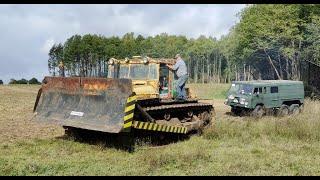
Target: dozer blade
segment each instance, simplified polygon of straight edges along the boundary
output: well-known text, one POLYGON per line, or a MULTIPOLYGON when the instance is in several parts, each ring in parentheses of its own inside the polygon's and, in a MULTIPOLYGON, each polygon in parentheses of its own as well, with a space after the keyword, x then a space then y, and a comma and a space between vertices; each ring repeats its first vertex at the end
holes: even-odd
POLYGON ((126 107, 130 101, 135 100, 135 97, 130 97, 132 94, 132 81, 129 79, 113 79, 99 78, 61 77, 46 77, 43 82, 42 88, 40 89, 34 110, 35 112, 34 120, 42 122, 91 130, 113 133, 118 133, 124 129, 124 120, 126 107))

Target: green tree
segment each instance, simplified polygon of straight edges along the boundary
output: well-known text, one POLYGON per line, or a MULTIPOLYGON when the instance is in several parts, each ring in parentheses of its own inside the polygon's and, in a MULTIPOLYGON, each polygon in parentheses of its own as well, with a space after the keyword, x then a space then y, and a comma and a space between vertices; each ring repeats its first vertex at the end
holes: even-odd
POLYGON ((58 66, 60 61, 64 62, 63 57, 63 46, 60 42, 59 44, 54 44, 52 48, 49 50, 49 54, 48 64, 49 72, 55 76, 58 70, 57 69, 58 66))
POLYGON ((239 43, 237 43, 238 47, 236 49, 237 58, 241 60, 243 65, 245 62, 246 64, 250 63, 254 60, 256 64, 260 61, 261 62, 260 66, 266 62, 268 62, 267 66, 273 74, 272 78, 284 79, 284 72, 287 79, 300 79, 299 65, 300 67, 301 54, 303 51, 304 26, 308 18, 304 17, 302 19, 302 14, 308 14, 305 10, 305 6, 297 5, 286 5, 278 4, 276 5, 251 5, 244 9, 240 14, 240 22, 235 25, 235 32, 238 38, 239 43))
POLYGON ((14 79, 10 79, 9 84, 17 84, 17 81, 14 79))
POLYGON ((31 84, 42 84, 35 78, 33 78, 28 81, 30 85, 31 84))
POLYGON ((17 84, 28 84, 28 80, 27 80, 23 78, 22 79, 17 81, 17 84))

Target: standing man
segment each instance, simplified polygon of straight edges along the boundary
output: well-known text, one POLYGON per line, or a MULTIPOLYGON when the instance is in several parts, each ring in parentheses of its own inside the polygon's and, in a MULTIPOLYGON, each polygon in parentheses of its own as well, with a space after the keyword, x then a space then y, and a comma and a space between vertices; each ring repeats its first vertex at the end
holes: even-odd
POLYGON ((173 66, 167 65, 167 67, 171 70, 175 71, 175 73, 178 78, 176 86, 176 88, 178 95, 176 99, 179 100, 186 100, 187 98, 185 87, 185 85, 188 79, 187 68, 187 67, 184 61, 181 57, 180 54, 177 54, 174 59, 175 59, 175 65, 173 66))

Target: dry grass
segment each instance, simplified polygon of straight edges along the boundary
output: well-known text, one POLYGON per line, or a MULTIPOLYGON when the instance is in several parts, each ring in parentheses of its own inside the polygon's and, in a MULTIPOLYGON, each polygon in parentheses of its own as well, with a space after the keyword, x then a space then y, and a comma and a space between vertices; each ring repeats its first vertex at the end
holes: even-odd
POLYGON ((58 127, 46 126, 40 125, 35 123, 31 121, 34 112, 32 112, 38 89, 40 88, 40 86, 28 85, 11 85, 9 86, 0 86, 0 124, 1 122, 0 131, 0 142, 14 142, 17 140, 21 140, 37 138, 51 138, 58 135, 61 135, 62 129, 58 127))
POLYGON ((218 118, 215 128, 210 130, 205 136, 209 138, 232 138, 236 137, 251 138, 259 138, 265 136, 277 138, 277 137, 286 138, 292 138, 300 140, 311 141, 320 141, 320 120, 318 115, 320 115, 320 103, 317 101, 312 101, 307 99, 304 112, 298 115, 293 117, 293 116, 281 118, 270 116, 263 117, 262 119, 255 119, 251 117, 233 117, 226 114, 218 118))
POLYGON ((226 114, 229 108, 223 105, 223 100, 214 100, 217 112, 217 121, 214 127, 209 128, 202 137, 194 136, 188 140, 161 147, 140 146, 133 154, 111 148, 106 148, 102 145, 92 145, 59 138, 63 133, 61 127, 41 126, 29 120, 32 115, 32 110, 38 86, 0 86, 0 124, 0 175, 320 175, 320 125, 319 121, 320 109, 320 103, 308 100, 303 113, 295 117, 287 117, 283 118, 267 117, 258 120, 245 117, 233 117, 226 114))

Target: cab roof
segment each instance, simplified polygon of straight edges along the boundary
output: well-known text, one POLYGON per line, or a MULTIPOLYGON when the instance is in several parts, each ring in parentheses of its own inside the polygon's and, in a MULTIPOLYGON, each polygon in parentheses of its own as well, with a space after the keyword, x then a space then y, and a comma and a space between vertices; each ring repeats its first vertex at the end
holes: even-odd
MULTIPOLYGON (((144 64, 144 57, 136 56, 131 57, 133 58, 119 59, 111 58, 116 62, 117 62, 121 64, 144 64)), ((157 64, 174 64, 175 62, 176 61, 172 58, 153 58, 147 57, 148 61, 148 63, 157 64)))
POLYGON ((283 80, 258 80, 254 81, 234 81, 231 83, 236 84, 240 84, 261 85, 303 85, 303 82, 301 81, 284 80, 283 80))

